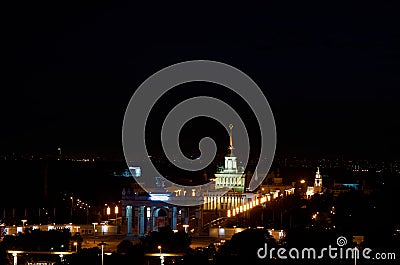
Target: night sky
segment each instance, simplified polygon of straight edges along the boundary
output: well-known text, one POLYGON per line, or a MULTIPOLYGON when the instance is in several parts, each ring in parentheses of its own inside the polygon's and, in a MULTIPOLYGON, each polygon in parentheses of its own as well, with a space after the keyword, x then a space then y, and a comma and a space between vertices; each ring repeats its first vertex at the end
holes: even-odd
MULTIPOLYGON (((65 153, 76 154, 122 155, 121 130, 125 108, 136 87, 153 73, 169 65, 187 60, 204 59, 220 61, 238 68, 250 76, 264 92, 274 113, 277 127, 277 151, 282 154, 312 156, 344 156, 366 158, 399 158, 400 112, 399 88, 400 74, 400 40, 398 4, 340 3, 326 3, 295 1, 262 1, 249 5, 239 5, 233 2, 224 4, 207 4, 203 2, 180 4, 151 2, 148 6, 126 2, 122 3, 90 1, 35 1, 28 3, 10 3, 2 7, 2 54, 3 71, 0 109, 2 126, 0 132, 0 153, 54 153, 60 145, 65 153)), ((177 89, 175 94, 182 96, 198 95, 203 91, 223 97, 224 93, 210 91, 206 84, 192 84, 184 93, 177 89)), ((189 139, 200 130, 200 135, 214 133, 215 129, 223 134, 222 127, 213 127, 209 121, 201 125, 193 125, 189 139)), ((173 108, 171 101, 164 99, 163 109, 173 108)), ((238 104, 237 108, 246 115, 246 108, 238 104)))

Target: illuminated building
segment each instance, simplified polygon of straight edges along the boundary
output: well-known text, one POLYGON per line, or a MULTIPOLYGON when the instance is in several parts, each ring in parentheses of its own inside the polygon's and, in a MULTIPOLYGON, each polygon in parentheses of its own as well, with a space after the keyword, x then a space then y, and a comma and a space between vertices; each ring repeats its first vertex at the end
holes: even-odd
POLYGON ((229 124, 230 134, 229 152, 227 156, 225 156, 225 162, 223 167, 215 175, 215 190, 210 190, 204 193, 204 197, 203 210, 208 211, 218 210, 224 217, 228 211, 247 204, 255 198, 257 194, 245 192, 245 187, 246 179, 244 171, 238 164, 237 158, 234 154, 233 140, 232 133, 233 125, 229 124), (219 192, 223 189, 228 190, 227 192, 219 192))
POLYGON ((306 197, 309 198, 315 194, 320 193, 322 193, 322 177, 320 173, 319 167, 317 167, 317 170, 314 181, 314 186, 308 186, 307 189, 306 193, 306 197))
POLYGON ((234 150, 232 138, 232 131, 233 125, 231 124, 229 125, 230 131, 230 137, 229 154, 225 158, 225 163, 223 169, 215 175, 216 179, 215 180, 215 189, 228 188, 240 192, 244 192, 245 188, 245 177, 244 170, 238 166, 237 158, 232 151, 234 150))
POLYGON ((314 187, 314 193, 321 193, 322 191, 322 179, 319 169, 319 167, 317 167, 317 171, 315 176, 314 187))

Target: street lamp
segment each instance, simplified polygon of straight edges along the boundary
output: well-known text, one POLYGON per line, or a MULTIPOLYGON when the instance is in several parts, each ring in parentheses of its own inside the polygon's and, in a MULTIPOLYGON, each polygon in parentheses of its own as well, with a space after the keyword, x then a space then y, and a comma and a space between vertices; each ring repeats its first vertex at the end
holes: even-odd
POLYGON ((89 210, 90 206, 86 203, 86 224, 88 224, 89 220, 89 210))
POLYGON ((354 265, 358 264, 357 263, 357 256, 358 250, 357 246, 353 249, 355 250, 354 253, 354 265))
POLYGON ((162 254, 162 248, 160 244, 158 247, 158 248, 160 252, 160 264, 163 265, 164 263, 164 258, 162 254))
POLYGON ((25 234, 25 223, 28 221, 25 219, 20 220, 22 221, 23 225, 23 231, 25 234))
POLYGON ((117 222, 117 216, 119 211, 118 206, 115 206, 115 210, 116 220, 116 224, 117 222))
POLYGON ((77 247, 78 243, 76 242, 73 243, 73 244, 75 247, 75 252, 77 252, 77 247))
POLYGON ((71 205, 70 214, 71 221, 72 223, 73 209, 73 196, 70 197, 71 201, 71 205))
POLYGON ((95 222, 93 224, 92 222, 94 229, 94 242, 95 244, 96 232, 96 225, 99 223, 95 222))
POLYGON ((109 221, 109 218, 111 211, 110 207, 108 205, 107 209, 107 213, 106 211, 108 218, 109 221))
POLYGON ((104 242, 103 240, 102 242, 97 245, 100 246, 101 246, 101 264, 103 265, 104 263, 104 246, 107 245, 109 245, 104 242))

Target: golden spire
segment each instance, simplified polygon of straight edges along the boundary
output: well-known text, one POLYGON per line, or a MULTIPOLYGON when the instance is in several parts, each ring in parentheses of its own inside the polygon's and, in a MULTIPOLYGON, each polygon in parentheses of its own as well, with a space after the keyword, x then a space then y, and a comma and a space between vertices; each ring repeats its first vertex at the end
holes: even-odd
POLYGON ((234 149, 233 145, 232 134, 232 130, 234 126, 232 125, 234 124, 229 124, 230 134, 230 143, 229 148, 230 152, 230 156, 233 156, 233 149, 234 149))

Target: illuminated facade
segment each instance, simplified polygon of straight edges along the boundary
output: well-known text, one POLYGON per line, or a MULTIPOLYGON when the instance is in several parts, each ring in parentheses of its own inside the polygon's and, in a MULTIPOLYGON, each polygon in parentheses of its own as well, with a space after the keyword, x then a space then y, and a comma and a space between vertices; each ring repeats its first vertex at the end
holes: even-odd
POLYGON ((232 138, 232 131, 233 125, 231 124, 229 125, 230 131, 230 137, 229 154, 225 157, 225 161, 224 166, 222 170, 215 174, 216 179, 215 180, 215 189, 227 188, 239 192, 245 192, 245 176, 243 168, 239 168, 236 155, 234 155, 233 150, 234 150, 232 138))
POLYGON ((308 186, 307 189, 306 193, 306 197, 309 198, 315 194, 318 193, 322 193, 322 177, 320 173, 319 167, 317 167, 317 170, 314 181, 314 186, 308 186))
POLYGON ((317 171, 315 176, 314 187, 314 193, 321 193, 322 191, 322 179, 319 168, 318 166, 317 171))
POLYGON ((153 231, 159 231, 164 227, 169 227, 173 230, 183 229, 185 226, 191 230, 197 230, 201 222, 200 206, 176 206, 175 201, 195 199, 200 199, 195 190, 190 191, 184 190, 178 190, 173 187, 166 187, 157 180, 160 185, 149 192, 144 191, 140 186, 136 186, 123 188, 121 201, 123 218, 122 222, 123 226, 122 230, 129 236, 143 236, 153 231))
POLYGON ((208 211, 213 211, 217 210, 221 216, 225 216, 228 211, 245 206, 257 196, 255 193, 245 193, 245 178, 244 169, 239 167, 237 159, 233 152, 234 148, 233 146, 232 133, 233 125, 229 124, 230 132, 230 137, 229 152, 225 159, 225 163, 221 170, 215 174, 215 190, 210 190, 204 193, 204 197, 203 210, 208 211), (224 190, 227 192, 220 192, 224 190))

